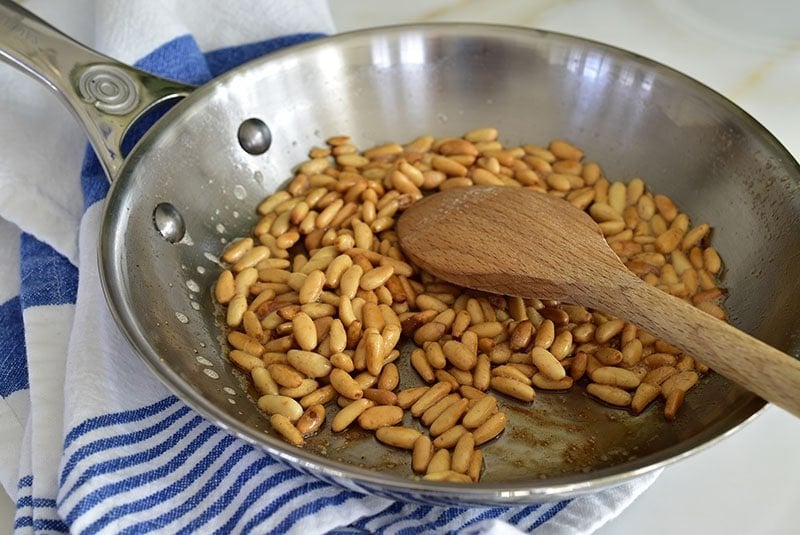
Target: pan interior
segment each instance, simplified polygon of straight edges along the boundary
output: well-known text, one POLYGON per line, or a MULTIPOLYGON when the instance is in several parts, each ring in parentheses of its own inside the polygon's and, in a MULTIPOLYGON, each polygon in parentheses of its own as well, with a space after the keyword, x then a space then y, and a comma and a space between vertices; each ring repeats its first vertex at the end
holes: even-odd
POLYGON ((570 37, 531 30, 474 25, 434 25, 394 28, 340 35, 258 60, 202 88, 170 112, 133 151, 107 202, 100 261, 111 306, 125 333, 150 368, 187 403, 219 425, 302 467, 364 489, 387 489, 435 499, 487 504, 523 500, 545 495, 566 496, 618 482, 679 457, 727 433, 755 413, 764 402, 713 373, 689 395, 676 423, 665 422, 658 407, 637 418, 588 399, 578 387, 568 394, 540 394, 529 410, 508 401, 512 418, 506 438, 485 449, 487 469, 482 484, 463 490, 411 481, 408 453, 375 446, 374 438, 355 432, 319 434, 301 451, 276 438, 224 355, 224 333, 209 291, 221 268, 217 257, 230 239, 247 234, 255 221, 255 207, 262 198, 286 182, 311 147, 336 134, 349 134, 360 148, 391 141, 406 142, 421 134, 458 135, 480 126, 497 126, 504 144, 545 143, 555 137, 570 139, 601 165, 610 181, 643 177, 650 188, 673 198, 695 223, 708 221, 714 229, 714 242, 726 263, 723 284, 731 290, 727 305, 734 324, 770 344, 796 354, 800 338, 800 322, 792 305, 800 301, 800 288, 790 271, 800 244, 800 180, 797 165, 784 149, 746 114, 705 87, 662 66, 616 49, 570 37), (240 124, 251 117, 264 121, 272 134, 271 146, 265 154, 251 155, 236 142, 240 124), (177 212, 186 228, 179 240, 166 240, 153 223, 154 209, 164 202, 177 212))

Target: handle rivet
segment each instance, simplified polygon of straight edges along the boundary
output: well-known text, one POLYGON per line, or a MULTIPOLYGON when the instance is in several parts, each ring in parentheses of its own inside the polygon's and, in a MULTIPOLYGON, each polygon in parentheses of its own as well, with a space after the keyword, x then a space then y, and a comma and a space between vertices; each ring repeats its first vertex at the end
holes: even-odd
POLYGON ((171 243, 176 243, 183 239, 186 232, 185 223, 181 214, 171 203, 163 202, 156 206, 153 213, 153 221, 156 228, 165 240, 171 243))
POLYGON ((272 135, 268 126, 261 120, 257 118, 251 118, 242 122, 238 130, 238 140, 241 147, 248 153, 254 155, 259 155, 265 153, 270 147, 272 140, 272 135))

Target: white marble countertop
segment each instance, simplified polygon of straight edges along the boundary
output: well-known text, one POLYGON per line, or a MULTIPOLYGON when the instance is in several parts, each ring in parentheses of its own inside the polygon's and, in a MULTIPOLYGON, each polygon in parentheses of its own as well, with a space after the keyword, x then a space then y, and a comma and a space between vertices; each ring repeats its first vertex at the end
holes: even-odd
MULTIPOLYGON (((800 2, 789 0, 763 0, 759 3, 743 0, 429 0, 377 1, 329 0, 339 31, 387 24, 433 21, 456 21, 512 24, 570 33, 629 49, 675 68, 699 80, 728 97, 766 126, 796 157, 800 157, 800 36, 800 2)), ((601 535, 634 533, 663 534, 727 534, 731 533, 784 534, 800 532, 795 517, 800 488, 800 421, 779 409, 769 406, 757 419, 732 436, 694 456, 668 467, 653 485, 624 512, 598 531, 601 535)), ((13 509, 5 496, 0 496, 0 531, 13 523, 13 509)))
MULTIPOLYGON (((386 1, 330 0, 335 21, 340 31, 398 23, 450 21, 513 24, 578 35, 628 49, 682 71, 725 95, 766 126, 796 157, 800 157, 800 28, 800 2, 789 0, 766 0, 757 3, 744 0, 423 0, 386 1)), ((758 418, 728 438, 698 454, 668 467, 650 488, 625 511, 598 531, 600 535, 638 533, 659 534, 787 534, 800 532, 796 514, 800 485, 800 420, 770 405, 758 418)))

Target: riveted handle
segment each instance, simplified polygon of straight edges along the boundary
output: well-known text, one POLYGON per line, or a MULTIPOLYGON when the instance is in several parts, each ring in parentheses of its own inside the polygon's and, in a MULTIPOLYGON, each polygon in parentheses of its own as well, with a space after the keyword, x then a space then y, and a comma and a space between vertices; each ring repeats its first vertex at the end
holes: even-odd
POLYGON ((117 176, 124 162, 121 147, 122 140, 132 124, 149 109, 160 102, 188 95, 195 88, 189 85, 155 76, 124 64, 88 48, 72 39, 11 0, 0 0, 0 59, 26 73, 52 90, 73 113, 82 125, 110 181, 117 176))

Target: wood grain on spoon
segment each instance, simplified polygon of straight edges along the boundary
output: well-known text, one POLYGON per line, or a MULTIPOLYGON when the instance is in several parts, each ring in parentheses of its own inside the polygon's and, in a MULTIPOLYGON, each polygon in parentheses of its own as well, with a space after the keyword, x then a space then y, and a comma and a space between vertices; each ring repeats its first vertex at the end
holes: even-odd
POLYGON ((772 403, 800 417, 800 361, 709 315, 684 301, 645 283, 626 268, 607 244, 595 222, 585 213, 556 197, 527 189, 496 186, 475 186, 444 191, 422 199, 407 209, 398 222, 397 231, 404 253, 420 267, 441 279, 466 287, 493 293, 528 298, 556 299, 604 311, 626 320, 694 356, 718 372, 772 403))

